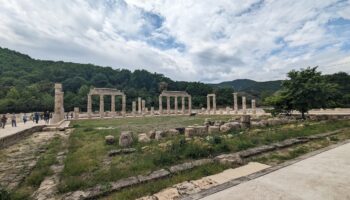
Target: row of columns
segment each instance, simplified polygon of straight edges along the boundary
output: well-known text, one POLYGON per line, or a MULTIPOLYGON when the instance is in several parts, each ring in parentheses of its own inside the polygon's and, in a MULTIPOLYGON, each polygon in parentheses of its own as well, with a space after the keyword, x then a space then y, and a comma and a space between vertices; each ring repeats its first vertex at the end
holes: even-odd
MULTIPOLYGON (((168 96, 167 94, 166 98, 167 110, 167 114, 170 114, 170 98, 172 97, 174 98, 174 102, 175 106, 174 105, 175 114, 178 114, 178 97, 180 96, 168 96)), ((185 114, 185 98, 187 97, 188 99, 188 112, 191 113, 192 107, 192 103, 191 96, 185 96, 181 96, 181 113, 184 114, 185 114)), ((163 105, 162 107, 163 99, 163 95, 160 95, 159 98, 159 113, 162 114, 163 112, 163 105)))
MULTIPOLYGON (((99 113, 100 111, 100 117, 103 118, 104 118, 105 114, 104 109, 104 95, 101 94, 100 97, 100 102, 99 107, 100 105, 99 113)), ((92 95, 88 95, 88 99, 87 106, 88 117, 91 118, 92 112, 92 95)), ((115 95, 110 95, 111 97, 111 111, 112 117, 115 117, 116 113, 115 108, 115 95)), ((124 95, 122 95, 122 115, 125 116, 126 112, 126 96, 124 95)))
MULTIPOLYGON (((238 100, 237 93, 233 93, 234 105, 234 113, 237 114, 238 114, 238 100)), ((247 114, 246 99, 246 97, 244 96, 242 96, 242 110, 243 114, 247 114)), ((252 114, 256 114, 256 101, 257 100, 253 99, 251 101, 252 110, 252 114)))

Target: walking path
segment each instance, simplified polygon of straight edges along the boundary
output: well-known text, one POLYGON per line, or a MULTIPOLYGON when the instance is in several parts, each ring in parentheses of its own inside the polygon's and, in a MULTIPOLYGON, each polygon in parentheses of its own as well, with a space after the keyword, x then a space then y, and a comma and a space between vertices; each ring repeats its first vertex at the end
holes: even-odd
POLYGON ((227 200, 225 199, 236 200, 244 199, 253 200, 273 200, 277 199, 292 200, 316 199, 320 200, 341 199, 350 199, 350 143, 348 143, 293 164, 255 179, 242 183, 238 185, 213 194, 203 198, 203 200, 227 200))
POLYGON ((31 121, 27 122, 26 124, 22 123, 17 123, 17 127, 11 127, 11 124, 6 124, 5 129, 0 128, 0 139, 8 136, 11 135, 15 134, 26 129, 32 128, 32 127, 41 125, 45 125, 45 123, 42 119, 38 124, 36 124, 31 121))

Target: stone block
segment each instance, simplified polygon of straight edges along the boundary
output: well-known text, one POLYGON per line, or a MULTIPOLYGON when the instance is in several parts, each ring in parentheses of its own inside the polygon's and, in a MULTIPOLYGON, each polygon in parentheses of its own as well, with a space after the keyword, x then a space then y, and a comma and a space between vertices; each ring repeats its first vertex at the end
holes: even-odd
POLYGON ((151 140, 146 133, 142 133, 138 135, 138 141, 141 143, 149 143, 151 140))
POLYGON ((211 134, 219 133, 220 131, 220 126, 209 126, 208 129, 208 133, 211 134))
POLYGON ((168 131, 167 129, 166 135, 169 136, 175 136, 180 134, 180 132, 176 129, 169 129, 168 131))
POLYGON ((166 177, 170 175, 170 172, 164 169, 159 169, 161 170, 154 171, 149 174, 144 176, 145 175, 141 175, 137 176, 137 177, 140 183, 149 182, 147 181, 155 180, 166 177))
POLYGON ((128 147, 131 146, 133 142, 132 133, 133 132, 128 131, 125 131, 121 132, 121 134, 119 138, 119 144, 120 146, 126 148, 124 147, 128 147))
POLYGON ((159 130, 160 131, 156 131, 155 134, 155 139, 157 140, 161 140, 161 139, 166 137, 166 132, 159 130))
POLYGON ((110 145, 115 143, 115 137, 111 135, 107 135, 106 137, 105 135, 105 140, 106 144, 109 144, 110 145))
POLYGON ((176 173, 186 170, 193 168, 193 166, 192 162, 186 162, 186 163, 175 165, 170 167, 169 170, 172 173, 176 173))
POLYGON ((154 130, 152 130, 148 132, 147 135, 150 139, 155 139, 156 133, 156 131, 154 130))

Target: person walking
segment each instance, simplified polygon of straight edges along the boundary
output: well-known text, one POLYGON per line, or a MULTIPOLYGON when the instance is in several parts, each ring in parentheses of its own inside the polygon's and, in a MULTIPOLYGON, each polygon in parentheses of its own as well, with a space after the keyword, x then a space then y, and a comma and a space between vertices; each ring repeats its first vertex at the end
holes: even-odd
POLYGON ((50 115, 49 111, 46 111, 44 115, 44 119, 46 124, 48 124, 49 123, 50 115))
POLYGON ((27 121, 27 116, 25 112, 24 114, 23 117, 23 121, 25 125, 27 121))
POLYGON ((34 116, 35 120, 35 122, 37 125, 40 117, 40 116, 38 112, 35 112, 34 116))
POLYGON ((1 119, 2 127, 4 130, 7 120, 7 118, 5 114, 4 114, 1 119))
POLYGON ((14 112, 11 118, 11 121, 12 127, 17 127, 16 120, 16 116, 14 112))

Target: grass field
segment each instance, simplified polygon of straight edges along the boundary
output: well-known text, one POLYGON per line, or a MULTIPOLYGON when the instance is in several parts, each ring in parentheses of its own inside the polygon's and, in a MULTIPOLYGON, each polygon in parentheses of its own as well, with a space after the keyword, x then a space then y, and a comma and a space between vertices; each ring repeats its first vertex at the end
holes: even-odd
MULTIPOLYGON (((119 136, 121 130, 131 130, 136 134, 154 129, 166 129, 196 124, 202 124, 205 117, 198 116, 192 117, 179 116, 177 117, 133 118, 123 119, 91 120, 74 122, 72 126, 76 128, 69 139, 69 152, 65 161, 65 167, 63 171, 59 188, 60 192, 66 192, 81 189, 135 175, 148 173, 148 172, 190 160, 215 156, 224 152, 234 152, 261 145, 283 140, 294 137, 316 134, 338 129, 350 126, 350 121, 320 122, 310 122, 258 129, 243 130, 229 133, 225 138, 215 135, 205 138, 199 138, 188 141, 182 135, 160 141, 153 141, 148 144, 142 144, 135 142, 132 146, 138 150, 134 154, 121 155, 110 158, 107 155, 109 150, 119 148, 118 144, 112 145, 106 145, 104 141, 104 136, 109 135, 119 136), (148 146, 146 150, 141 150, 143 146, 148 146), (95 129, 98 128, 107 128, 111 129, 95 129)), ((228 116, 222 116, 220 117, 212 117, 213 120, 231 118, 228 116)))

